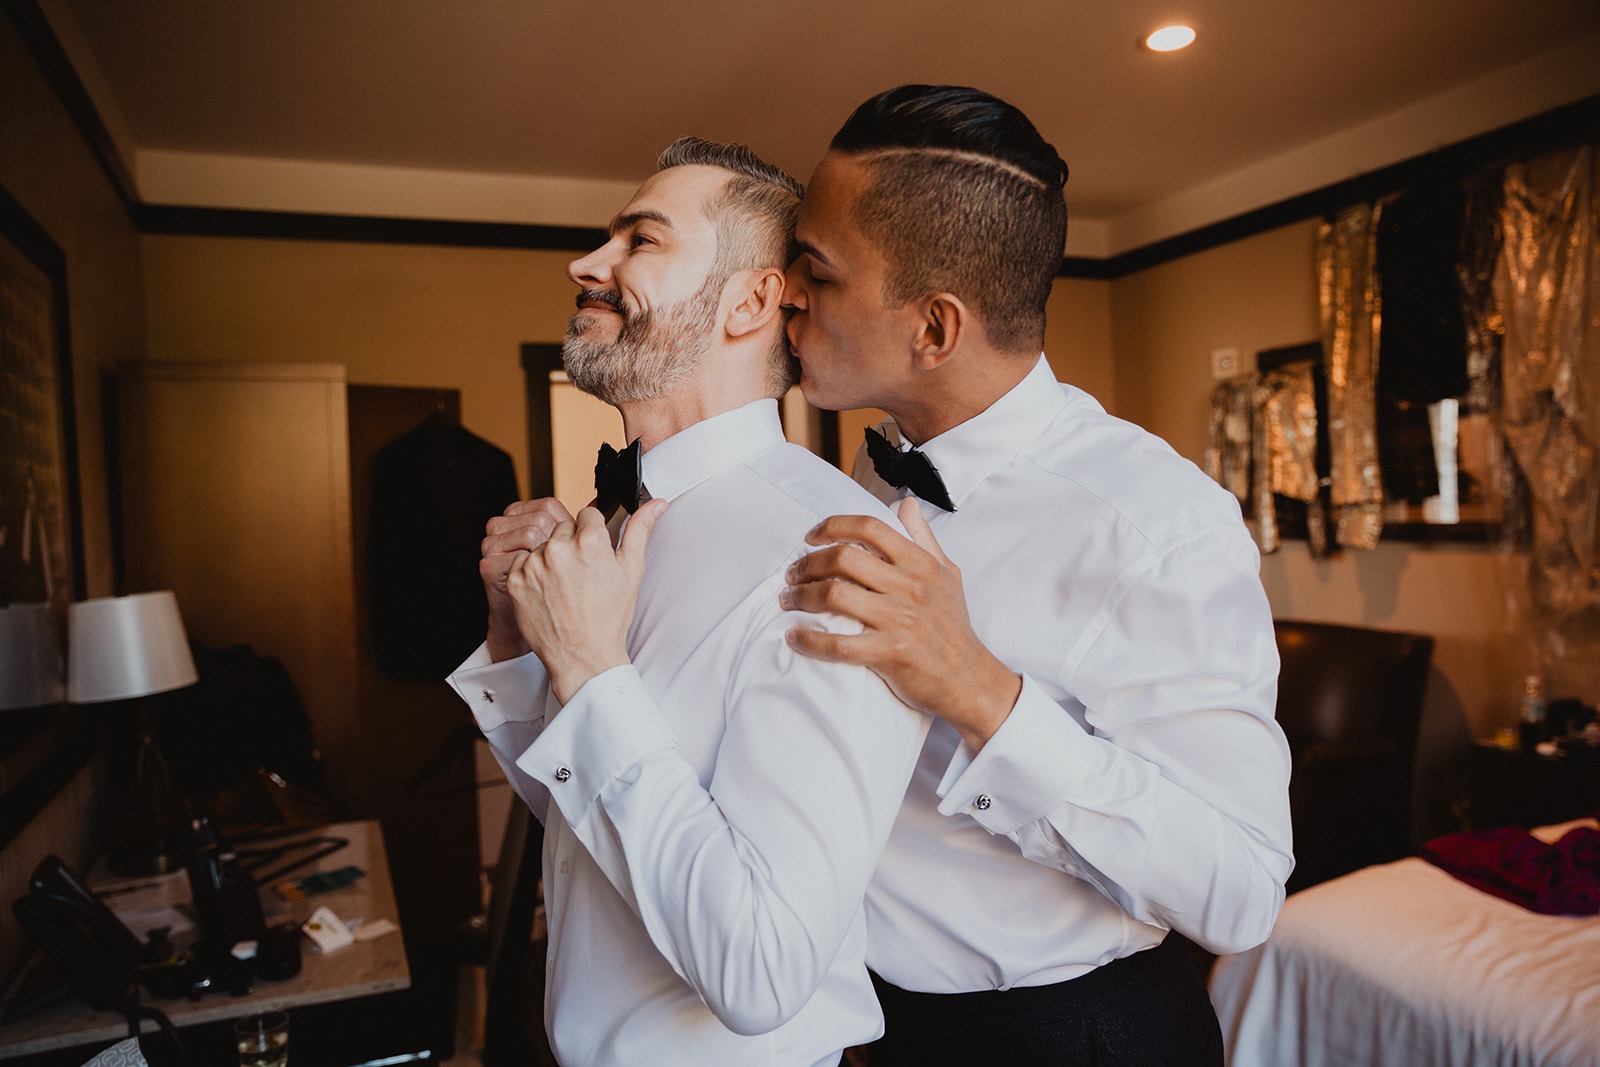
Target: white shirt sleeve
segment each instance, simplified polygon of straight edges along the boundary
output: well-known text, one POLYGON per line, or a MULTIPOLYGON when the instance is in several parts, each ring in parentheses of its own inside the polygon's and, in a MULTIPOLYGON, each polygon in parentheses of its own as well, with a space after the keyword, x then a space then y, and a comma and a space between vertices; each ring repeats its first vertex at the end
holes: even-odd
POLYGON ((1028 677, 1013 713, 976 756, 963 744, 940 784, 942 814, 968 813, 989 831, 1011 837, 1029 859, 1088 881, 1138 920, 1180 931, 1215 953, 1239 952, 1265 940, 1283 902, 1283 884, 1293 866, 1287 792, 1290 763, 1285 737, 1274 720, 1278 661, 1269 607, 1256 574, 1258 557, 1243 528, 1204 532, 1161 556, 1128 584, 1079 663, 1063 665, 1062 686, 1083 702, 1088 731, 1028 677))
MULTIPOLYGON (((726 686, 712 715, 726 722, 709 784, 672 747, 668 720, 631 665, 615 668, 589 681, 549 724, 518 765, 546 786, 574 832, 643 921, 654 944, 725 1025, 740 1034, 765 1033, 792 1017, 813 996, 860 913, 865 889, 889 833, 928 724, 896 700, 879 679, 865 669, 796 656, 783 638, 797 618, 777 608, 777 584, 764 584, 753 596, 765 606, 740 623, 751 635, 734 651, 726 686)), ((837 629, 841 621, 811 619, 837 629)))
POLYGON ((467 704, 510 784, 543 824, 546 820, 549 796, 544 785, 517 768, 515 760, 544 730, 548 701, 552 700, 543 663, 532 653, 497 663, 492 661, 485 642, 447 678, 447 682, 467 704))

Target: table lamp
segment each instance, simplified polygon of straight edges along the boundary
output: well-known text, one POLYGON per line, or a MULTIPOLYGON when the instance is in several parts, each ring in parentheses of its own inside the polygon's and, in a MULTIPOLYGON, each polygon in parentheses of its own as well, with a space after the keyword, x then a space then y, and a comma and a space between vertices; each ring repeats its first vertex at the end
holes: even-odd
POLYGON ((68 617, 68 703, 79 704, 137 701, 140 715, 140 735, 129 803, 112 807, 113 818, 120 816, 129 831, 119 834, 114 827, 109 849, 113 866, 127 874, 153 874, 175 870, 181 865, 184 813, 171 772, 152 735, 148 697, 197 683, 198 676, 173 591, 161 591, 121 597, 97 598, 71 604, 68 617))
POLYGON ((16 604, 0 607, 0 710, 45 707, 60 704, 64 696, 64 669, 60 637, 60 611, 48 604, 16 604))

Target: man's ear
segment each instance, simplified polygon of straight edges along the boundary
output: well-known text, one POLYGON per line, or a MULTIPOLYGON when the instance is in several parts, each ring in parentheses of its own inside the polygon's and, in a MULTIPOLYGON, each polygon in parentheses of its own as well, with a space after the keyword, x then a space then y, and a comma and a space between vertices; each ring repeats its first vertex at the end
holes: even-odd
POLYGON ((726 331, 730 337, 737 338, 759 331, 781 314, 784 286, 783 271, 773 268, 747 272, 752 277, 735 279, 737 301, 729 311, 726 321, 726 331))
POLYGON ((919 305, 920 319, 912 345, 913 358, 919 369, 930 370, 938 367, 955 354, 969 327, 973 325, 969 311, 959 297, 946 291, 924 298, 919 305))

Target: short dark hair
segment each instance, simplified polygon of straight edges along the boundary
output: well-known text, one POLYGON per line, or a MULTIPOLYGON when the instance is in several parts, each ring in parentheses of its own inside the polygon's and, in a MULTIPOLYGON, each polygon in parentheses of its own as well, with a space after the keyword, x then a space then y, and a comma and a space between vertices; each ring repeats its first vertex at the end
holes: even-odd
MULTIPOLYGON (((711 166, 732 172, 732 177, 705 206, 717 237, 717 251, 711 274, 718 291, 737 270, 770 268, 785 269, 795 255, 794 234, 804 188, 801 183, 742 144, 714 142, 690 135, 676 139, 658 157, 657 172, 691 164, 711 166)), ((778 396, 798 380, 798 367, 788 353, 787 339, 781 330, 774 350, 772 390, 778 396)))
POLYGON ((1062 196, 1069 170, 1059 154, 1017 107, 977 89, 949 86, 905 85, 880 93, 859 106, 834 137, 830 149, 858 159, 869 169, 870 182, 851 210, 860 230, 884 252, 888 262, 884 298, 892 307, 942 290, 954 293, 974 309, 991 344, 1004 351, 1039 350, 1043 344, 1046 304, 1064 253, 1068 209, 1062 196))

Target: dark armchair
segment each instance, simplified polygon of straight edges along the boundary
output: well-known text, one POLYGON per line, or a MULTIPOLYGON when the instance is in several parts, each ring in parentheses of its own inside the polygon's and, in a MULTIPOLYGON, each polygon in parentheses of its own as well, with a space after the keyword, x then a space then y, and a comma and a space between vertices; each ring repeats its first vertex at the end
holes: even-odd
POLYGON ((1429 636, 1323 623, 1277 620, 1275 624, 1281 667, 1276 717, 1287 737, 1293 761, 1290 795, 1296 865, 1287 887, 1291 893, 1372 864, 1391 861, 1409 854, 1411 799, 1417 741, 1433 643, 1429 636))

